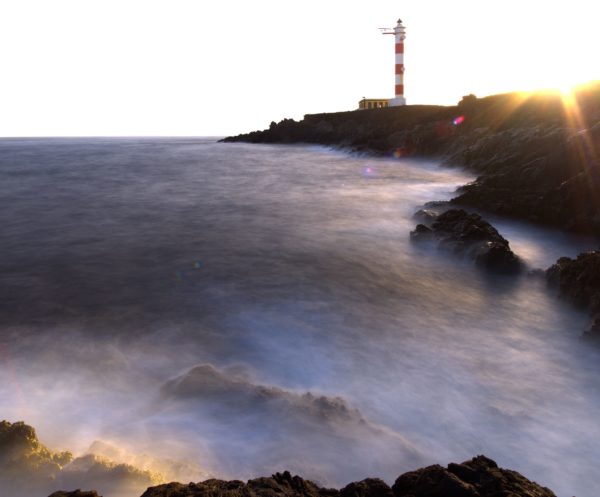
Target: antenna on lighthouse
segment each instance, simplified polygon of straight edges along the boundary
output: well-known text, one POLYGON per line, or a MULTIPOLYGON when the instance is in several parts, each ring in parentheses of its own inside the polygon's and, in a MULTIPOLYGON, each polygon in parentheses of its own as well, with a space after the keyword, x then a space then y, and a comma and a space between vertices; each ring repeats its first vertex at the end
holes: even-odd
POLYGON ((395 98, 389 100, 389 106, 399 106, 406 105, 406 100, 404 96, 404 88, 403 75, 405 70, 404 65, 404 41, 406 37, 406 31, 401 19, 398 19, 396 27, 392 28, 379 28, 383 35, 391 34, 395 35, 395 98))

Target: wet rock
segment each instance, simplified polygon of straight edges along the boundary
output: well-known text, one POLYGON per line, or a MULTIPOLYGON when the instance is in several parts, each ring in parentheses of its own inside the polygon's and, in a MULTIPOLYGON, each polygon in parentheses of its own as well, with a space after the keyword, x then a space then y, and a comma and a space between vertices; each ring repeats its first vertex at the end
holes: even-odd
POLYGON ((418 221, 424 224, 429 225, 433 223, 436 219, 438 217, 438 213, 430 209, 421 209, 414 213, 413 218, 418 221))
POLYGON ((500 468, 494 461, 484 456, 478 456, 468 461, 458 464, 450 463, 446 469, 438 465, 434 465, 401 475, 392 486, 394 497, 522 497, 556 497, 552 491, 529 480, 517 472, 500 468))
POLYGON ((246 483, 237 480, 227 481, 212 479, 204 482, 187 484, 171 483, 149 488, 141 497, 339 497, 338 490, 320 488, 314 483, 297 476, 293 476, 286 470, 282 473, 276 473, 271 478, 264 477, 250 480, 246 483))
POLYGON ((549 285, 556 288, 560 296, 580 308, 588 310, 592 317, 592 325, 586 333, 587 337, 600 337, 600 249, 579 254, 574 260, 568 257, 562 257, 546 271, 546 277, 549 285))
POLYGON ((354 482, 349 484, 340 491, 340 497, 394 497, 391 488, 384 482, 380 479, 374 478, 369 478, 358 482, 354 482))
POLYGON ((434 231, 428 227, 423 224, 418 224, 413 231, 410 232, 410 236, 412 241, 418 242, 425 241, 430 241, 434 239, 434 231))
POLYGON ((484 456, 478 456, 461 464, 450 463, 447 468, 437 465, 427 467, 400 475, 391 488, 380 479, 370 478, 357 482, 351 483, 340 490, 320 488, 314 483, 297 476, 293 476, 288 472, 278 473, 269 478, 259 478, 246 482, 236 481, 208 480, 204 482, 187 484, 171 483, 150 488, 141 497, 556 497, 552 491, 529 480, 517 472, 500 468, 494 461, 484 456))
POLYGON ((474 261, 478 267, 489 271, 506 274, 514 274, 520 272, 522 268, 522 264, 520 260, 512 251, 507 240, 503 238, 493 226, 477 214, 468 212, 462 209, 451 209, 437 216, 430 228, 420 223, 410 235, 412 240, 416 242, 435 239, 439 247, 459 255, 468 257, 474 261))

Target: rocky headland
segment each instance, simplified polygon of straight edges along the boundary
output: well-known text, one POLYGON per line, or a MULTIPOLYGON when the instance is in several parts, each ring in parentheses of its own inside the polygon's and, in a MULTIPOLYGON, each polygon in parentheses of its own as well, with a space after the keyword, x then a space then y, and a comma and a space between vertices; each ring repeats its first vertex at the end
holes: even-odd
MULTIPOLYGON (((476 213, 467 213, 463 208, 506 216, 567 231, 600 237, 600 82, 595 82, 578 88, 568 97, 557 92, 515 93, 478 98, 473 95, 466 96, 455 106, 412 105, 379 109, 307 115, 300 121, 285 119, 278 123, 273 122, 268 129, 226 138, 224 142, 277 143, 305 143, 318 144, 383 156, 437 158, 443 165, 462 167, 477 174, 476 180, 458 189, 454 198, 443 208, 450 213, 422 211, 417 216, 419 223, 411 234, 413 241, 434 241, 437 245, 474 260, 477 265, 498 273, 518 274, 523 266, 504 238, 476 213)), ((587 336, 600 336, 600 254, 596 251, 580 255, 574 260, 562 258, 545 271, 548 283, 561 297, 590 312, 592 323, 587 336)))
POLYGON ((369 110, 306 115, 302 121, 286 119, 278 123, 273 122, 268 129, 226 138, 223 142, 278 143, 311 143, 343 148, 380 155, 439 158, 446 165, 463 167, 477 174, 476 180, 458 191, 453 203, 575 232, 600 235, 600 139, 600 81, 580 88, 569 98, 553 92, 503 94, 480 98, 471 95, 464 97, 457 106, 412 105, 369 110))

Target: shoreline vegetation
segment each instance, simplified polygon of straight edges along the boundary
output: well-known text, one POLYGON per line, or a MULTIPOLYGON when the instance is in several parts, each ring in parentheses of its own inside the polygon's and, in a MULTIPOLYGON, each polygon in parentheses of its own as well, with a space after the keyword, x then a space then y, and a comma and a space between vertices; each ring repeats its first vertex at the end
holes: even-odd
MULTIPOLYGON (((416 219, 421 222, 411 236, 416 241, 435 237, 430 228, 442 226, 434 217, 452 209, 467 209, 503 216, 565 231, 600 238, 600 80, 576 88, 569 94, 552 91, 501 94, 480 98, 468 94, 455 106, 415 105, 306 115, 303 120, 284 119, 278 123, 272 122, 268 129, 225 138, 221 142, 273 143, 290 144, 296 143, 317 144, 380 156, 396 157, 435 158, 447 167, 461 167, 477 175, 476 180, 457 189, 456 196, 447 203, 431 202, 435 209, 417 212, 416 219)), ((580 254, 575 260, 563 257, 544 272, 547 282, 563 298, 590 313, 592 321, 585 337, 600 337, 600 250, 580 254)), ((458 248, 455 252, 473 254, 476 261, 481 261, 482 244, 497 242, 490 235, 490 229, 466 219, 437 231, 438 244, 458 248), (448 236, 440 238, 440 233, 447 233, 450 228, 452 241, 448 243, 448 236)), ((516 274, 514 263, 505 266, 510 274, 516 274)), ((484 257, 494 259, 499 252, 496 246, 495 252, 484 257)), ((498 274, 503 264, 491 264, 498 274)), ((510 257, 507 241, 503 257, 510 257)))
MULTIPOLYGON (((198 483, 160 483, 162 476, 125 464, 119 464, 92 454, 73 459, 71 452, 52 452, 40 442, 34 429, 22 422, 0 421, 0 488, 5 491, 10 489, 13 495, 43 495, 44 489, 55 487, 75 487, 84 482, 90 485, 97 484, 111 495, 135 495, 147 488, 141 497, 438 497, 446 496, 467 497, 496 497, 502 495, 513 495, 537 497, 557 497, 551 490, 529 480, 518 472, 501 468, 492 460, 482 454, 460 464, 450 463, 446 468, 436 464, 405 473, 399 476, 391 486, 377 478, 369 478, 348 484, 343 489, 324 488, 313 482, 291 474, 287 471, 243 482, 238 480, 226 481, 212 478, 198 483)), ((50 497, 101 497, 95 490, 83 491, 77 490, 56 490, 50 497)))

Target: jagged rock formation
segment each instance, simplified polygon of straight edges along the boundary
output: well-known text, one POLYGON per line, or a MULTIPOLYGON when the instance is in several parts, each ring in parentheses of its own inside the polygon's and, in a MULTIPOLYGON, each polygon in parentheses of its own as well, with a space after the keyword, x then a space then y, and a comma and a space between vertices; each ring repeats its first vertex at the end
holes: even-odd
MULTIPOLYGON (((8 497, 38 495, 44 495, 60 487, 69 488, 93 487, 117 497, 139 491, 161 481, 157 476, 126 464, 117 464, 107 459, 90 454, 75 458, 70 452, 53 452, 39 442, 34 428, 22 422, 11 423, 7 421, 0 421, 0 497, 8 497)), ((95 497, 95 493, 83 495, 74 494, 73 497, 95 497)))
POLYGON ((501 236, 493 226, 476 213, 469 213, 462 209, 451 209, 439 215, 427 210, 417 212, 415 216, 431 225, 418 224, 415 230, 411 232, 411 239, 416 242, 433 240, 442 248, 462 256, 466 256, 473 260, 479 268, 499 273, 508 274, 517 274, 522 268, 522 263, 509 247, 509 242, 501 236))
POLYGON ((552 491, 529 480, 517 472, 500 468, 494 461, 484 456, 478 456, 461 464, 450 463, 446 468, 435 465, 404 474, 397 479, 392 488, 394 497, 522 497, 551 497, 556 496, 552 491))
POLYGON ((575 260, 568 257, 562 257, 545 272, 549 285, 558 289, 559 295, 579 307, 588 310, 592 317, 593 323, 586 335, 600 338, 600 250, 596 250, 579 254, 575 260))
POLYGON ((497 95, 478 99, 473 96, 465 97, 458 106, 409 106, 350 112, 308 115, 300 122, 289 120, 271 124, 269 129, 229 138, 223 141, 240 141, 274 143, 303 142, 345 147, 379 154, 441 157, 446 164, 462 166, 478 174, 477 180, 461 189, 453 202, 480 208, 487 211, 573 231, 600 234, 600 206, 596 200, 600 192, 600 81, 578 90, 573 107, 567 107, 559 93, 497 95), (453 119, 462 117, 459 123, 453 119))
POLYGON ((277 473, 270 478, 258 478, 247 482, 235 481, 210 480, 200 483, 192 483, 186 484, 172 483, 149 488, 141 497, 556 497, 552 491, 529 480, 517 472, 500 468, 494 461, 484 456, 478 456, 461 464, 450 463, 447 468, 437 465, 430 466, 400 475, 391 488, 382 480, 370 478, 359 482, 351 483, 340 490, 321 488, 314 483, 296 476, 291 476, 290 472, 277 473))

